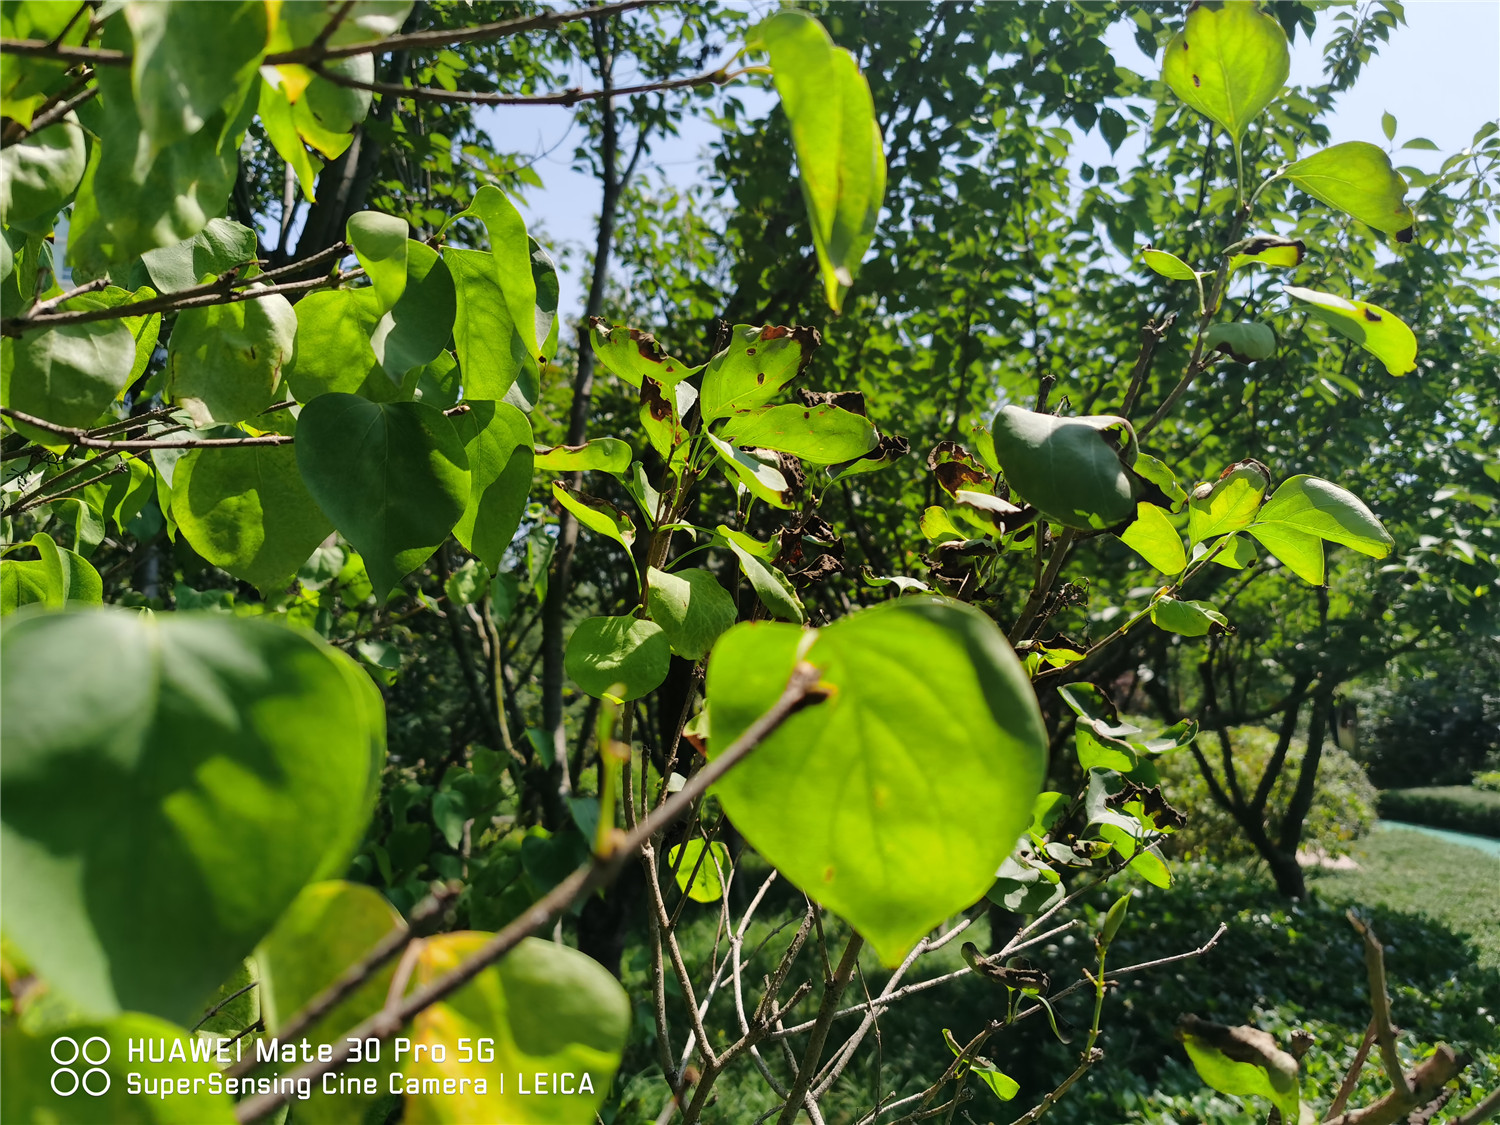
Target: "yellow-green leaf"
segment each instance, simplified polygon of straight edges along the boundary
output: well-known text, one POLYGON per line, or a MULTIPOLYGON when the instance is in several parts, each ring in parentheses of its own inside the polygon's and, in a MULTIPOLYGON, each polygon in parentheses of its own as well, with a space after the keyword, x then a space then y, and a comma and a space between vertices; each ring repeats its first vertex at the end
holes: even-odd
POLYGON ((1284 175, 1306 193, 1378 230, 1394 235, 1399 242, 1411 242, 1415 217, 1404 197, 1408 186, 1404 177, 1393 168, 1387 154, 1374 144, 1356 141, 1336 145, 1295 162, 1285 169, 1284 175))
POLYGON ((1286 37, 1278 21, 1249 0, 1228 0, 1217 8, 1201 4, 1189 8, 1184 27, 1167 45, 1161 77, 1182 100, 1217 123, 1238 143, 1248 125, 1282 89, 1289 72, 1289 54, 1286 37))
POLYGON ((1312 306, 1312 314, 1380 359, 1392 375, 1403 375, 1415 370, 1417 346, 1414 334, 1404 322, 1384 308, 1366 302, 1299 287, 1288 286, 1283 290, 1291 297, 1312 306))

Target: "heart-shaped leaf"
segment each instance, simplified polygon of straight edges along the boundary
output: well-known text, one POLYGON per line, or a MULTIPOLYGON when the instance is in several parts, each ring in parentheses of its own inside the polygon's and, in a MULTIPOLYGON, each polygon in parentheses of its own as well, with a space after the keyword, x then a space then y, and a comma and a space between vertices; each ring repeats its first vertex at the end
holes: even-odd
POLYGON ((312 637, 280 626, 218 614, 145 616, 115 609, 9 618, 0 652, 3 731, 3 889, 7 934, 35 964, 40 975, 86 1012, 105 1014, 131 1008, 189 1024, 201 1014, 203 1002, 266 933, 307 882, 341 871, 366 827, 384 756, 383 705, 371 681, 351 660, 312 637))
POLYGON ((504 400, 515 385, 535 384, 538 378, 536 359, 514 319, 501 283, 499 266, 492 254, 449 247, 442 252, 456 289, 456 313, 453 330, 456 355, 462 371, 466 397, 471 399, 504 400))
POLYGON ((424 243, 407 240, 403 288, 399 299, 377 322, 370 335, 370 345, 374 356, 393 382, 401 382, 412 368, 430 364, 440 356, 452 335, 456 314, 456 296, 452 277, 442 259, 424 243))
POLYGON ((648 572, 647 604, 652 618, 664 631, 673 652, 689 660, 702 659, 719 636, 734 624, 737 615, 736 604, 714 575, 705 570, 694 568, 673 573, 651 568, 648 572))
POLYGON ((1245 364, 1275 355, 1276 343, 1275 334, 1269 326, 1256 322, 1227 322, 1213 325, 1204 336, 1205 350, 1215 350, 1245 364))
POLYGON ((253 261, 258 253, 257 237, 255 231, 232 220, 218 218, 209 220, 205 228, 192 238, 174 245, 149 251, 141 257, 153 285, 163 293, 172 293, 197 286, 206 275, 220 275, 234 267, 253 261))
POLYGON ((0 614, 10 614, 23 605, 38 603, 59 609, 68 601, 97 605, 102 602, 102 580, 91 564, 80 554, 58 546, 50 535, 39 531, 28 543, 39 555, 38 560, 19 560, 9 556, 0 562, 0 614))
POLYGON ((1147 502, 1141 502, 1138 506, 1136 519, 1119 537, 1157 570, 1172 576, 1180 574, 1187 568, 1187 558, 1181 535, 1162 508, 1147 502))
POLYGON ((324 394, 304 407, 298 421, 296 447, 298 466, 306 486, 326 516, 363 556, 376 596, 382 601, 396 583, 430 557, 465 512, 471 484, 467 455, 451 422, 439 411, 420 402, 375 403, 351 394, 324 394))
POLYGON ((258 414, 274 402, 283 366, 292 356, 298 328, 297 315, 285 297, 273 294, 252 300, 180 311, 169 340, 167 385, 169 396, 187 410, 198 425, 239 422, 258 414))
POLYGON ((706 693, 711 716, 709 755, 718 755, 778 699, 799 657, 820 667, 829 698, 790 717, 713 789, 736 827, 786 877, 848 921, 871 943, 885 964, 895 964, 932 926, 982 897, 1029 822, 1045 769, 1047 739, 1034 694, 1019 662, 992 620, 966 605, 917 594, 861 611, 811 635, 794 626, 763 623, 740 625, 720 638, 709 664, 706 693))
POLYGON ((1151 609, 1151 618, 1154 624, 1166 631, 1189 637, 1206 635, 1216 626, 1222 630, 1228 627, 1227 618, 1207 603, 1199 601, 1188 601, 1164 595, 1152 602, 1151 609))
POLYGON ((628 616, 601 616, 585 619, 576 627, 567 644, 564 663, 567 674, 590 696, 624 702, 646 695, 660 685, 665 678, 670 664, 670 646, 662 628, 650 621, 628 616))
POLYGON ((1282 89, 1289 74, 1290 59, 1286 36, 1279 22, 1252 3, 1228 2, 1215 9, 1205 4, 1189 8, 1183 29, 1176 34, 1165 49, 1161 78, 1179 98, 1224 128, 1237 146, 1247 127, 1282 89))
POLYGON ((408 225, 404 220, 374 211, 362 211, 350 216, 346 224, 346 238, 357 259, 369 277, 383 312, 395 306, 404 292, 407 280, 408 225))
POLYGON ((525 509, 533 474, 532 430, 524 414, 507 403, 471 401, 470 410, 451 419, 464 446, 471 472, 471 489, 466 509, 453 530, 454 537, 493 571, 498 571, 503 554, 516 532, 525 509))
POLYGON ((1417 349, 1416 337, 1405 323, 1384 308, 1365 302, 1289 285, 1284 291, 1291 297, 1312 306, 1313 315, 1381 360, 1392 375, 1403 375, 1415 370, 1417 349))
POLYGON ((63 426, 84 427, 92 425, 102 412, 127 386, 136 355, 136 341, 129 328, 118 320, 65 325, 24 333, 20 338, 4 340, 4 360, 0 367, 0 398, 5 406, 63 426))
POLYGON ((707 844, 701 839, 696 838, 683 845, 675 845, 668 852, 668 864, 674 867, 677 885, 693 901, 704 903, 719 902, 722 896, 724 884, 730 870, 730 853, 726 845, 717 841, 707 844))
POLYGON ((62 121, 0 149, 0 220, 4 225, 43 234, 49 232, 58 213, 78 186, 86 166, 85 133, 75 114, 70 112, 62 121))

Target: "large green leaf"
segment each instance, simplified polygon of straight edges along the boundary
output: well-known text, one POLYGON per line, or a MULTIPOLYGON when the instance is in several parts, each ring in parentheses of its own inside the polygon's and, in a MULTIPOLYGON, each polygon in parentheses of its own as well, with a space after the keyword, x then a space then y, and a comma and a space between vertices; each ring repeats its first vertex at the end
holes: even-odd
POLYGON ((1189 544, 1193 545, 1246 527, 1254 519, 1270 483, 1269 472, 1257 461, 1248 460, 1229 465, 1215 482, 1200 484, 1191 495, 1189 503, 1189 544))
POLYGON ((1239 1096, 1253 1095, 1265 1097, 1278 1107, 1284 1122, 1298 1122, 1300 1097, 1297 1059, 1278 1047, 1273 1037, 1264 1031, 1249 1026, 1225 1027, 1190 1015, 1182 1017, 1178 1033, 1200 1078, 1218 1092, 1239 1096))
POLYGON ((828 404, 812 406, 790 405, 759 407, 733 413, 725 421, 720 433, 725 440, 741 447, 756 447, 788 452, 815 464, 832 464, 860 457, 872 450, 879 440, 875 427, 866 417, 828 404))
MULTIPOLYGON (((67 72, 71 64, 62 60, 28 57, 8 51, 0 54, 0 112, 29 129, 35 112, 70 81, 67 72)), ((63 3, 33 1, 0 5, 0 35, 7 39, 31 39, 77 46, 90 34, 91 22, 74 18, 78 9, 63 3)))
MULTIPOLYGON (((1296 475, 1284 481, 1261 509, 1249 532, 1260 539, 1262 530, 1277 533, 1298 532, 1341 544, 1370 557, 1385 558, 1393 551, 1394 540, 1366 505, 1351 492, 1328 481, 1305 475, 1296 475)), ((1277 548, 1262 537, 1262 542, 1274 552, 1277 548)))
POLYGON ((452 336, 456 312, 456 299, 453 281, 447 267, 435 252, 424 243, 408 240, 406 244, 406 261, 402 295, 395 305, 383 314, 371 333, 370 343, 374 356, 393 381, 401 381, 411 369, 431 363, 440 356, 452 336))
POLYGON ((623 702, 644 696, 659 686, 665 678, 670 662, 670 648, 665 632, 654 622, 629 616, 601 616, 588 618, 578 624, 568 640, 565 656, 565 671, 588 695, 623 702))
POLYGON ((1165 631, 1189 637, 1207 635, 1216 625, 1222 630, 1227 627, 1227 620, 1224 615, 1205 602, 1184 600, 1164 595, 1152 602, 1151 609, 1151 621, 1165 631))
POLYGON ((374 211, 361 211, 351 216, 346 223, 346 237, 357 259, 368 275, 379 301, 381 312, 394 308, 406 288, 408 263, 408 226, 405 220, 374 211))
POLYGON ((172 293, 197 286, 205 276, 222 274, 232 268, 255 260, 258 252, 257 236, 254 230, 228 219, 216 218, 210 220, 202 231, 191 238, 173 245, 149 251, 141 257, 153 285, 163 293, 172 293))
POLYGON ((651 334, 638 329, 622 326, 611 327, 601 318, 595 318, 590 325, 590 343, 599 361, 605 368, 632 385, 640 387, 644 379, 650 379, 660 387, 672 386, 697 373, 702 367, 693 367, 667 354, 651 334))
POLYGON ((1216 8, 1202 4, 1189 8, 1183 29, 1176 34, 1165 49, 1162 78, 1178 97, 1225 129, 1237 146, 1247 127, 1282 89, 1289 74, 1289 52, 1285 33, 1277 20, 1252 3, 1230 0, 1216 8))
POLYGON ((755 497, 776 508, 790 509, 793 503, 792 486, 778 465, 723 441, 713 434, 705 431, 705 436, 717 454, 727 477, 745 488, 755 497))
POLYGON ((1312 306, 1312 314, 1380 359, 1392 375, 1403 375, 1415 370, 1417 349, 1416 337, 1405 323, 1384 308, 1366 302, 1299 287, 1287 286, 1284 291, 1293 298, 1312 306))
POLYGON ((1273 330, 1267 325, 1256 322, 1221 322, 1210 327, 1204 338, 1205 349, 1222 353, 1241 363, 1248 363, 1275 355, 1276 339, 1273 330))
POLYGON ((305 295, 296 305, 295 351, 285 373, 287 385, 296 400, 306 403, 321 394, 358 392, 381 401, 395 395, 397 388, 377 358, 370 339, 381 319, 377 297, 370 288, 321 291, 305 295))
POLYGON ((168 345, 167 393, 188 412, 199 426, 243 421, 258 414, 275 401, 283 366, 293 353, 298 329, 297 315, 285 297, 275 293, 256 299, 180 311, 168 345))
POLYGON ((203 1001, 248 953, 307 882, 342 870, 367 825, 384 756, 384 709, 371 681, 350 660, 312 637, 281 626, 226 616, 95 611, 10 617, 0 651, 3 740, 3 897, 7 932, 48 982, 85 1012, 107 1014, 131 1008, 189 1024, 201 1013, 203 1001))
POLYGON ((464 513, 472 487, 467 456, 453 425, 436 408, 417 402, 379 404, 348 394, 324 394, 306 406, 299 417, 295 447, 301 476, 321 509, 363 557, 377 598, 383 599, 397 582, 432 555, 464 513))
POLYGON ((886 187, 886 165, 871 92, 852 54, 835 46, 820 23, 802 10, 784 9, 761 22, 746 35, 747 47, 764 49, 770 56, 775 83, 790 125, 797 156, 800 182, 813 234, 828 304, 837 313, 872 239, 886 187))
POLYGON ((1323 542, 1319 537, 1286 524, 1268 524, 1264 526, 1253 525, 1248 529, 1250 534, 1277 557, 1288 569, 1311 585, 1319 586, 1325 583, 1326 566, 1323 542))
POLYGON ((172 514, 184 536, 202 558, 268 593, 286 585, 333 528, 302 481, 295 449, 288 445, 199 448, 190 451, 175 464, 171 494, 172 514))
POLYGON ((690 660, 697 660, 705 656, 717 638, 734 624, 737 614, 735 602, 710 571, 695 568, 672 572, 649 568, 647 602, 651 618, 664 630, 673 653, 690 660))
POLYGON ((350 4, 338 0, 323 0, 313 3, 295 3, 284 6, 281 17, 286 31, 287 47, 311 45, 338 15, 338 23, 326 41, 331 47, 349 46, 379 41, 393 36, 399 32, 413 6, 412 0, 354 0, 350 4))
POLYGON ((518 380, 537 379, 535 360, 513 319, 498 277, 498 268, 491 253, 451 248, 444 249, 443 258, 451 273, 456 292, 456 315, 453 331, 457 357, 462 370, 466 398, 501 400, 518 380))
POLYGON ((126 387, 136 358, 136 341, 130 329, 119 321, 98 321, 30 331, 13 340, 6 339, 5 361, 0 371, 0 398, 4 405, 63 426, 86 427, 95 423, 102 412, 126 387))
POLYGON ((134 50, 131 75, 137 110, 154 152, 200 131, 217 113, 233 118, 249 92, 268 39, 268 9, 263 0, 205 4, 190 0, 137 0, 124 5, 124 16, 134 36, 134 50))
POLYGON ((1283 174, 1306 193, 1380 231, 1394 235, 1399 242, 1410 242, 1416 217, 1404 198, 1408 186, 1404 177, 1392 167, 1389 157, 1381 148, 1367 142, 1354 141, 1335 145, 1297 161, 1286 168, 1283 174))
POLYGON ((203 1043, 183 1028, 148 1015, 129 1011, 104 1022, 70 1023, 33 1035, 9 1018, 0 1027, 3 1080, 0 1084, 0 1118, 9 1123, 69 1125, 235 1125, 234 1100, 227 1093, 213 1093, 208 1081, 220 1074, 221 1064, 204 1057, 203 1043), (170 1096, 130 1092, 130 1078, 145 1073, 172 1091, 170 1096), (144 1042, 168 1056, 163 1062, 144 1065, 130 1052, 144 1042), (60 1059, 73 1059, 69 1065, 59 1066, 60 1059))
POLYGON ((1129 469, 1135 460, 1137 445, 1134 432, 1127 420, 1117 416, 1058 417, 1005 405, 996 416, 992 430, 996 455, 1008 485, 1048 518, 1081 530, 1109 528, 1131 517, 1140 485, 1129 469))
POLYGON ((533 474, 532 429, 524 414, 509 404, 480 401, 470 403, 470 410, 453 418, 453 424, 464 445, 471 471, 471 488, 467 506, 453 530, 454 537, 494 572, 499 570, 504 552, 514 536, 525 510, 533 474))
POLYGON ((69 113, 65 120, 0 149, 0 224, 42 234, 50 232, 53 221, 77 188, 84 173, 87 156, 83 129, 74 113, 69 113))
POLYGON ((819 667, 830 696, 792 716, 714 788, 727 814, 752 845, 794 883, 844 918, 870 942, 884 963, 894 965, 932 927, 981 898, 1030 821, 1045 770, 1047 737, 1034 694, 1019 662, 995 624, 977 609, 919 594, 863 610, 811 635, 793 626, 761 623, 738 626, 719 639, 708 668, 706 691, 711 716, 710 757, 720 753, 777 700, 799 656, 819 667))
POLYGON ((487 184, 476 192, 466 214, 478 218, 484 225, 489 237, 491 248, 490 260, 498 286, 521 344, 534 363, 543 362, 541 344, 536 331, 537 286, 533 271, 532 251, 523 218, 507 195, 497 187, 487 184))
POLYGON ((69 600, 98 606, 102 600, 102 582, 98 573, 88 561, 76 552, 58 546, 50 535, 39 531, 27 543, 39 553, 37 560, 18 560, 10 556, 0 562, 0 615, 10 614, 23 605, 38 603, 59 609, 69 600))
MULTIPOLYGON (((629 1031, 631 1007, 628 995, 611 973, 577 949, 528 937, 496 965, 487 968, 465 986, 415 1017, 409 1034, 414 1044, 426 1048, 401 1073, 419 1091, 424 1081, 473 1078, 477 1067, 462 1062, 454 1046, 460 1039, 494 1042, 495 1063, 478 1069, 490 1076, 483 1093, 473 1084, 456 1094, 407 1092, 404 1121, 417 1125, 462 1125, 482 1121, 532 1125, 563 1125, 594 1120, 619 1066, 629 1031), (548 1096, 520 1092, 520 1078, 534 1092, 542 1075, 548 1083, 548 1096), (443 1061, 433 1059, 437 1044, 447 1047, 443 1061), (557 1076, 572 1075, 565 1087, 557 1076)), ((413 974, 412 987, 421 987, 479 951, 491 934, 459 931, 425 939, 413 974)))
POLYGON ((804 371, 822 340, 814 328, 801 327, 735 325, 730 344, 710 359, 701 379, 700 408, 704 423, 711 423, 734 412, 765 404, 778 395, 784 387, 804 371))

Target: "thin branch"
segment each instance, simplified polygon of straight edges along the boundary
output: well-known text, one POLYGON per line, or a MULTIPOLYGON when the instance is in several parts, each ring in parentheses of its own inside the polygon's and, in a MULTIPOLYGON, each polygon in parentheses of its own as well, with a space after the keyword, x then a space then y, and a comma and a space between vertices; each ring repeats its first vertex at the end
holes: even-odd
POLYGON ((117 451, 134 451, 158 449, 248 446, 289 444, 294 440, 292 435, 271 434, 238 438, 190 438, 161 440, 143 439, 113 440, 95 438, 86 430, 62 426, 7 407, 0 407, 0 415, 42 430, 55 436, 68 439, 72 445, 84 448, 117 451))
POLYGON ((1401 1096, 1408 1096, 1411 1091, 1397 1051, 1395 1031, 1391 1022, 1390 1003, 1383 960, 1383 947, 1371 927, 1350 910, 1346 916, 1363 939, 1376 1043, 1380 1053, 1382 1064, 1393 1087, 1401 1096))
POLYGON ((208 1009, 191 1030, 196 1031, 206 1022, 233 1001, 258 986, 260 982, 253 979, 250 983, 237 990, 224 999, 208 1009))
POLYGON ((33 57, 110 66, 131 66, 132 56, 126 52, 105 48, 92 48, 33 39, 0 39, 0 53, 23 57, 33 57))
POLYGON ((627 87, 605 88, 587 91, 577 88, 541 95, 515 95, 501 92, 455 91, 432 87, 410 86, 376 81, 364 82, 321 67, 314 68, 319 75, 333 83, 347 88, 418 100, 452 104, 464 104, 518 106, 557 106, 570 107, 584 101, 604 100, 618 96, 630 96, 706 85, 723 86, 743 75, 765 73, 763 67, 746 67, 731 71, 722 67, 691 76, 627 87))
POLYGON ((1375 1040, 1376 1027, 1373 1019, 1367 1028, 1362 1041, 1338 1089, 1334 1098, 1322 1120, 1327 1121, 1342 1113, 1356 1085, 1375 1040))
POLYGON ((827 696, 816 688, 820 673, 816 667, 803 662, 795 668, 779 700, 725 750, 688 780, 681 789, 643 819, 632 832, 617 835, 614 850, 580 867, 457 966, 404 997, 399 1004, 385 1008, 346 1033, 345 1046, 335 1050, 333 1059, 306 1064, 284 1076, 281 1092, 256 1095, 237 1104, 235 1117, 241 1123, 259 1120, 286 1103, 299 1081, 318 1081, 322 1075, 339 1070, 350 1062, 350 1043, 370 1038, 388 1039, 418 1013, 464 986, 535 931, 557 919, 574 903, 615 879, 623 867, 654 835, 681 817, 698 797, 748 755, 796 711, 827 696))
POLYGON ((826 980, 821 1005, 789 1094, 778 1120, 778 1125, 791 1125, 802 1108, 820 1063, 828 1031, 837 1012, 837 1004, 852 975, 864 942, 858 932, 851 934, 833 976, 826 980))
POLYGON ((1500 1113, 1500 1088, 1497 1088, 1466 1113, 1450 1120, 1447 1125, 1476 1125, 1493 1117, 1500 1113))

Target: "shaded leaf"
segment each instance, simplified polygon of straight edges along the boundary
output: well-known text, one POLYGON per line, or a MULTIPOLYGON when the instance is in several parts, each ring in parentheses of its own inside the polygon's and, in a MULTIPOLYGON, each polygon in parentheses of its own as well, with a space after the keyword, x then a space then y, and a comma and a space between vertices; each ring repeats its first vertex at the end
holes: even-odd
POLYGON ((589 695, 621 702, 637 699, 656 689, 665 678, 670 662, 670 648, 665 632, 653 622, 629 616, 601 616, 584 619, 574 630, 567 644, 564 663, 567 674, 589 695))

